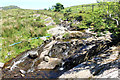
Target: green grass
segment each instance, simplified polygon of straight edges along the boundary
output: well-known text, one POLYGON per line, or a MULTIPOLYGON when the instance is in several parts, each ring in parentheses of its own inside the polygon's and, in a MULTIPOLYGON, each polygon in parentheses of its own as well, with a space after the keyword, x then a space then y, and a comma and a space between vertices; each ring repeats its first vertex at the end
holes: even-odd
POLYGON ((94 31, 98 31, 102 32, 105 31, 109 31, 113 33, 114 34, 119 34, 120 32, 120 28, 118 27, 117 26, 116 21, 112 20, 109 16, 111 13, 113 18, 118 20, 120 23, 120 4, 117 2, 107 2, 102 3, 97 3, 93 4, 81 5, 69 7, 62 10, 61 12, 64 14, 66 13, 66 11, 70 9, 72 11, 68 13, 70 14, 64 17, 63 18, 65 21, 67 16, 68 20, 68 21, 73 22, 75 21, 73 20, 82 19, 81 21, 77 21, 79 22, 78 24, 74 23, 71 24, 71 26, 76 27, 83 28, 87 29, 85 28, 90 28, 92 27, 94 31), (94 8, 93 12, 92 10, 92 5, 95 5, 94 8), (108 9, 109 10, 109 14, 108 14, 107 13, 108 9))
MULTIPOLYGON (((36 10, 32 10, 16 9, 13 9, 9 10, 4 10, 0 11, 2 14, 2 34, 1 32, 2 39, 0 39, 1 42, 2 40, 2 47, 0 47, 1 48, 3 49, 0 52, 1 53, 0 56, 0 60, 1 62, 5 62, 9 60, 22 52, 32 48, 35 48, 41 45, 43 41, 43 40, 39 39, 41 38, 38 39, 28 40, 35 37, 50 36, 52 35, 50 34, 49 33, 48 35, 47 30, 54 27, 55 26, 47 26, 45 25, 46 21, 43 21, 48 17, 46 17, 42 14, 38 13, 38 11, 36 10), (22 42, 22 43, 11 46, 8 46, 14 43, 20 42, 21 40, 22 42), (10 53, 10 55, 7 54, 10 53), (37 14, 39 15, 36 15, 37 14)), ((47 23, 50 22, 49 20, 47 23)))
POLYGON ((64 17, 63 14, 64 13, 50 11, 46 10, 39 10, 38 12, 41 14, 47 15, 53 18, 54 22, 56 22, 56 24, 60 24, 60 20, 58 19, 62 19, 64 17))

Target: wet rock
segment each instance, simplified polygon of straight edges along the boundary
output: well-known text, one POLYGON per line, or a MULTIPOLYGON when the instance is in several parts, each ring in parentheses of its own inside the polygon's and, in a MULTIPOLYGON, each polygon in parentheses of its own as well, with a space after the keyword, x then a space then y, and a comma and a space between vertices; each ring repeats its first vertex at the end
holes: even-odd
POLYGON ((44 48, 42 54, 41 52, 40 58, 43 59, 47 54, 48 56, 48 54, 52 47, 57 41, 51 41, 51 42, 47 44, 44 48))
POLYGON ((45 57, 45 61, 41 62, 38 66, 37 69, 54 69, 56 65, 59 65, 62 60, 57 58, 53 58, 45 57), (46 61, 47 61, 47 62, 46 63, 46 61))
POLYGON ((51 57, 56 58, 63 58, 69 55, 66 54, 69 52, 70 43, 58 42, 55 44, 54 44, 48 55, 51 57))
POLYGON ((27 77, 39 77, 42 75, 42 79, 44 75, 45 77, 46 75, 47 74, 45 73, 41 71, 46 70, 50 69, 49 70, 50 73, 47 73, 48 76, 50 77, 56 75, 58 76, 56 78, 60 76, 60 78, 90 78, 95 76, 98 77, 102 74, 107 70, 109 70, 113 67, 116 68, 117 63, 115 62, 118 58, 116 53, 120 53, 117 51, 113 51, 117 49, 115 48, 116 49, 111 48, 113 49, 108 48, 112 46, 114 42, 111 41, 109 37, 109 39, 110 40, 104 39, 108 37, 95 37, 90 34, 90 33, 74 31, 68 31, 68 32, 73 35, 70 35, 69 40, 61 40, 63 35, 67 32, 64 27, 58 26, 57 27, 47 31, 53 34, 54 34, 54 39, 51 38, 50 40, 45 40, 42 47, 36 48, 41 52, 37 52, 37 50, 34 50, 28 51, 20 55, 14 59, 3 68, 3 71, 6 76, 3 77, 6 77, 8 73, 10 74, 8 77, 12 74, 12 78, 19 70, 19 73, 25 74, 25 78, 28 73, 27 77), (10 69, 12 69, 14 70, 12 71, 16 73, 10 73, 9 70, 8 70, 4 68, 9 66, 10 64, 10 69), (51 74, 52 69, 55 74, 52 74, 52 72, 51 74), (63 71, 62 75, 58 73, 62 72, 63 71), (60 40, 58 40, 59 37, 57 36, 60 36, 60 40), (36 73, 40 71, 42 73, 36 73), (111 67, 111 64, 112 65, 114 66, 111 67), (30 72, 31 74, 30 76, 29 74, 30 72), (24 72, 25 70, 26 72, 26 73, 24 72), (111 54, 114 53, 116 54, 111 54), (28 55, 23 55, 26 54, 28 55), (37 75, 39 74, 39 76, 37 75))
POLYGON ((27 71, 21 70, 20 69, 20 73, 25 74, 26 72, 27 71))
POLYGON ((53 40, 57 39, 55 38, 57 37, 53 36, 53 40))
POLYGON ((59 36, 57 39, 58 40, 60 40, 59 36))
MULTIPOLYGON (((95 78, 118 78, 119 72, 118 74, 118 69, 116 68, 112 68, 114 69, 110 69, 105 71, 101 74, 97 76, 93 77, 95 78)), ((98 80, 99 80, 100 79, 98 79, 98 80)))

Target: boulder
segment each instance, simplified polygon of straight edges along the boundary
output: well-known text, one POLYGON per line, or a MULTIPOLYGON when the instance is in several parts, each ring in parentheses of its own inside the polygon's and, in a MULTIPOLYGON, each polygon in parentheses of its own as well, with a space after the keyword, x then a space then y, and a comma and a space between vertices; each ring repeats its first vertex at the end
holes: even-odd
POLYGON ((4 65, 4 63, 0 62, 0 67, 1 69, 4 65))
POLYGON ((38 57, 38 51, 37 50, 35 51, 28 51, 28 55, 29 53, 28 57, 32 59, 34 59, 38 57))
POLYGON ((82 69, 84 70, 80 70, 76 71, 78 70, 73 70, 66 72, 59 77, 60 78, 91 78, 92 76, 92 75, 89 69, 82 69))

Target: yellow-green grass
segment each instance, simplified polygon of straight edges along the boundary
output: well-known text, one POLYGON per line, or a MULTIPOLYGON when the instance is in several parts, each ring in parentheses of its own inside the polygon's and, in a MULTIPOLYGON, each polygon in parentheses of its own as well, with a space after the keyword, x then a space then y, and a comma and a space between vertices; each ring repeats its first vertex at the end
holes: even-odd
POLYGON ((46 19, 45 15, 41 14, 36 10, 31 10, 17 9, 13 9, 11 10, 3 10, 1 11, 2 15, 2 32, 1 34, 2 38, 0 40, 2 43, 2 47, 0 47, 1 48, 3 48, 0 51, 1 55, 0 53, 0 60, 1 62, 5 62, 9 60, 22 52, 28 50, 32 48, 36 48, 36 47, 40 46, 43 41, 43 40, 39 39, 41 38, 36 39, 32 39, 32 38, 37 37, 47 36, 51 36, 51 35, 47 33, 47 30, 55 26, 46 26, 45 23, 47 22, 43 20, 46 19), (18 42, 22 42, 21 41, 23 42, 12 46, 8 46, 10 45, 18 42), (37 15, 39 16, 34 16, 37 15), (33 40, 30 40, 31 39, 33 40))

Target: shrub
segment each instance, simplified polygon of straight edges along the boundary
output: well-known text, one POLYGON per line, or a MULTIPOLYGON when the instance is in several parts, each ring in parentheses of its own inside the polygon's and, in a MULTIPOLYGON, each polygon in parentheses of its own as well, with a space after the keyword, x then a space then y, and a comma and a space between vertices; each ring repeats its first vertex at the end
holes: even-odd
POLYGON ((53 11, 58 12, 62 10, 60 9, 64 9, 64 7, 61 3, 56 3, 55 7, 54 5, 55 10, 53 11))

